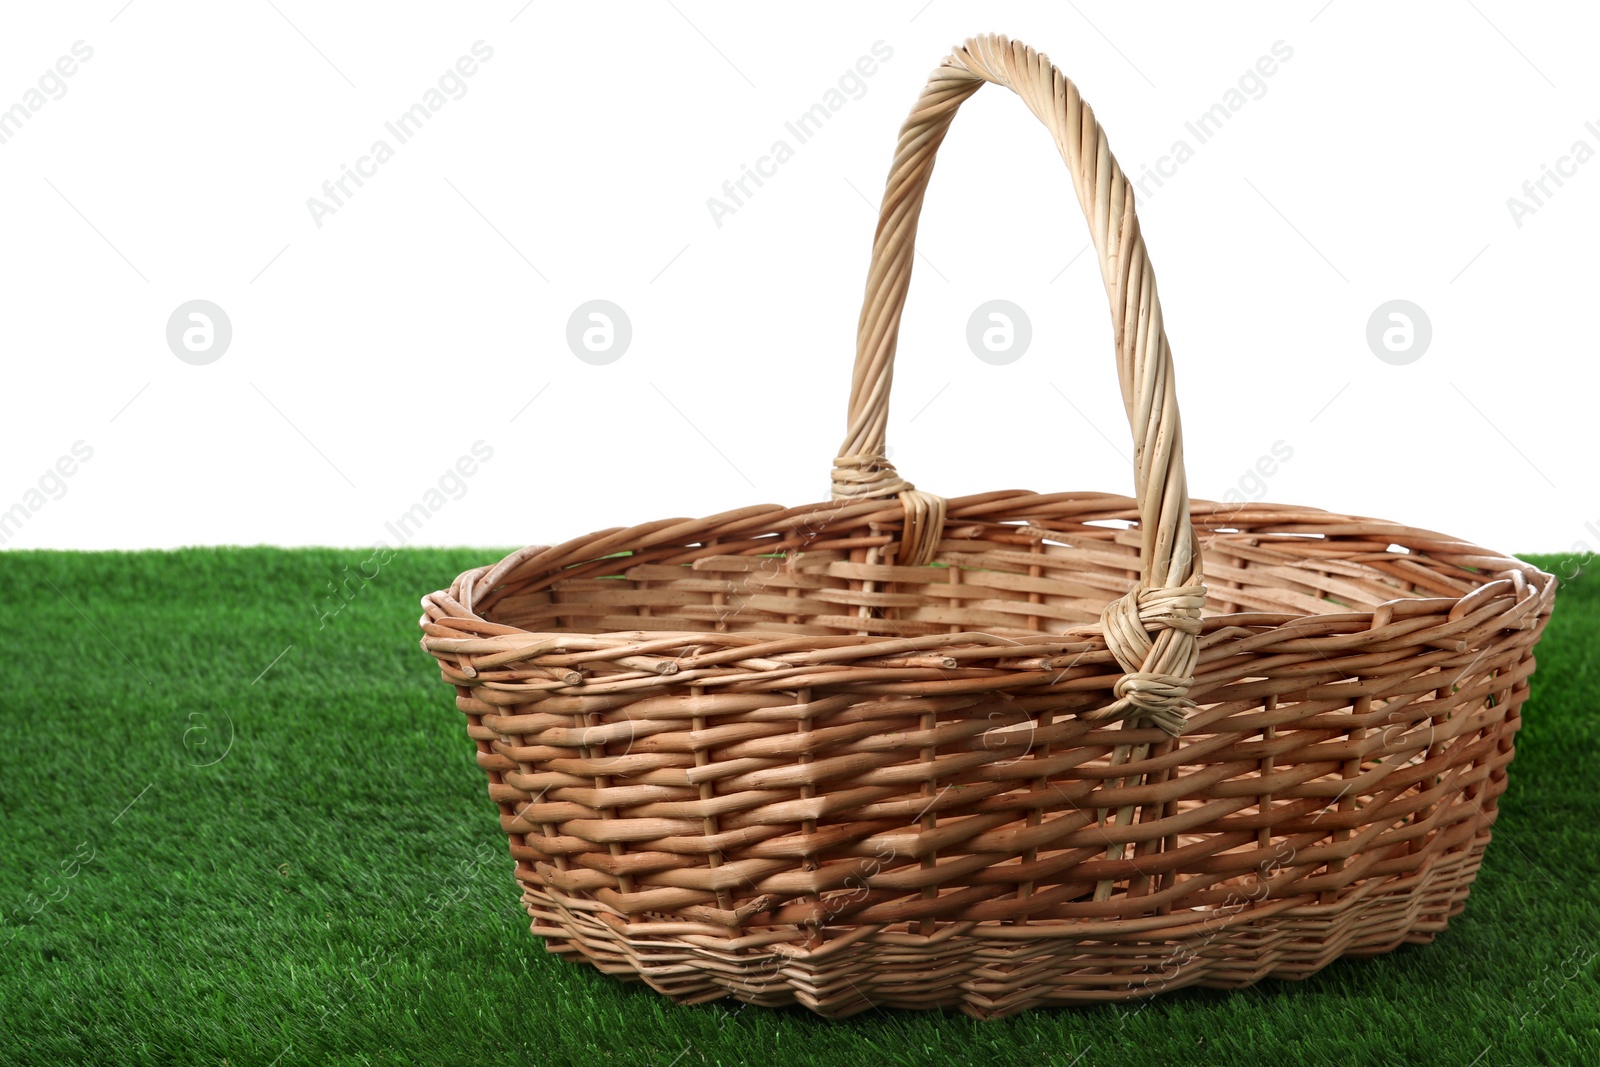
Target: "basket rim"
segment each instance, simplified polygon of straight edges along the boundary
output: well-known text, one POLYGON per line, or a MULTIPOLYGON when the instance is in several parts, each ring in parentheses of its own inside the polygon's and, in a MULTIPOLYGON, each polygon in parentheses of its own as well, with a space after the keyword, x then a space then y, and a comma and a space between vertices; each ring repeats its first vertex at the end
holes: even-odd
MULTIPOLYGON (((593 531, 553 545, 532 544, 512 551, 497 561, 464 570, 449 586, 423 597, 424 608, 433 597, 445 596, 467 610, 466 618, 536 636, 637 636, 637 631, 530 630, 489 620, 477 612, 475 603, 513 570, 528 566, 531 575, 552 576, 572 568, 620 556, 629 549, 616 546, 648 547, 641 542, 685 526, 772 526, 827 515, 822 525, 807 528, 819 533, 834 525, 881 526, 890 541, 904 514, 898 500, 823 501, 790 507, 774 504, 754 505, 697 518, 679 517, 593 531), (609 551, 586 554, 581 549, 598 541, 609 551), (471 588, 470 600, 459 599, 453 593, 471 588), (547 556, 553 563, 538 563, 547 556)), ((1408 541, 1429 543, 1428 555, 1439 560, 1439 549, 1482 576, 1473 590, 1451 599, 1468 600, 1484 585, 1509 572, 1520 572, 1525 582, 1539 590, 1556 581, 1555 576, 1526 561, 1444 533, 1378 518, 1342 514, 1310 506, 1261 501, 1241 504, 1191 498, 1191 521, 1226 512, 1228 522, 1261 523, 1298 519, 1328 527, 1323 533, 1399 533, 1408 541)), ((1040 506, 1063 502, 1104 505, 1109 512, 1089 522, 1125 521, 1137 529, 1138 502, 1129 495, 1089 491, 1039 493, 1027 490, 1003 490, 949 498, 945 527, 980 518, 999 504, 1040 506)), ((1423 598, 1399 594, 1366 610, 1292 613, 1247 612, 1205 615, 1201 623, 1208 631, 1218 629, 1218 620, 1249 618, 1311 619, 1375 614, 1395 604, 1423 598)), ((719 638, 735 635, 772 635, 767 630, 695 630, 646 632, 664 637, 671 633, 719 638)), ((1065 628, 1060 636, 1097 633, 1100 623, 1065 628)), ((1254 535, 1216 527, 1213 535, 1248 537, 1254 535)), ((968 636, 967 632, 939 636, 950 638, 968 636)), ((1320 535, 1306 530, 1308 539, 1320 535)), ((892 644, 903 639, 883 638, 892 644)))
MULTIPOLYGON (((898 500, 753 506, 695 520, 671 519, 593 532, 553 546, 532 545, 458 575, 450 587, 422 598, 421 644, 459 685, 478 685, 479 669, 509 663, 556 670, 549 687, 560 692, 595 694, 698 684, 727 691, 805 686, 886 698, 937 683, 953 700, 1028 686, 1040 700, 1061 691, 1046 675, 1061 675, 1064 667, 1092 668, 1107 689, 1122 673, 1111 656, 1100 621, 1032 634, 1026 639, 973 629, 908 638, 869 634, 810 635, 752 628, 658 630, 534 630, 492 620, 478 607, 512 571, 537 581, 654 545, 705 545, 690 530, 767 534, 825 515, 817 533, 834 526, 880 526, 889 542, 903 516, 898 500), (609 681, 584 678, 577 667, 622 658, 639 661, 638 674, 609 681)), ((1411 549, 1423 545, 1429 558, 1457 563, 1474 588, 1459 596, 1398 595, 1367 608, 1319 612, 1242 611, 1201 616, 1195 696, 1202 703, 1210 684, 1227 677, 1225 659, 1253 644, 1293 639, 1311 641, 1319 653, 1380 655, 1423 644, 1453 653, 1494 632, 1532 628, 1551 611, 1556 581, 1530 563, 1433 531, 1297 505, 1257 502, 1244 505, 1194 500, 1196 530, 1232 530, 1235 524, 1304 527, 1218 534, 1241 537, 1279 534, 1360 533, 1411 549), (1441 623, 1408 620, 1421 609, 1441 623)), ((1137 519, 1136 502, 1126 495, 1089 492, 1041 494, 1018 490, 975 494, 950 500, 945 530, 1002 514, 1015 523, 1019 512, 1065 504, 1095 514, 1095 522, 1137 519)))

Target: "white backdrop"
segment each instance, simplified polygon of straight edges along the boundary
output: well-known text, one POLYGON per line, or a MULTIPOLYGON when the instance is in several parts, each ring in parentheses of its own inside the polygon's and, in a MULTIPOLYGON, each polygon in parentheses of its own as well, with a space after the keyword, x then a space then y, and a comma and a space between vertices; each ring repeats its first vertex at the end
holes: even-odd
MULTIPOLYGON (((1003 32, 1041 48, 1077 82, 1136 182, 1178 369, 1194 495, 1263 498, 1395 519, 1509 551, 1600 551, 1593 454, 1600 110, 1592 8, 1485 1, 1393 4, 1344 0, 1238 5, 932 2, 767 4, 704 2, 316 5, 300 0, 99 0, 95 4, 6 6, 0 25, 0 180, 7 398, 0 455, 0 547, 134 548, 216 543, 525 545, 668 516, 822 499, 843 426, 856 319, 879 197, 899 125, 936 62, 970 33, 1003 32), (569 346, 569 318, 590 300, 607 300, 627 317, 580 321, 569 346)), ((939 157, 901 344, 890 436, 895 463, 920 487, 949 496, 998 488, 1130 490, 1129 435, 1116 389, 1106 302, 1068 176, 1048 135, 1010 93, 988 87, 964 107, 939 157), (973 312, 997 299, 1026 315, 1029 346, 980 358, 967 340, 973 312)))

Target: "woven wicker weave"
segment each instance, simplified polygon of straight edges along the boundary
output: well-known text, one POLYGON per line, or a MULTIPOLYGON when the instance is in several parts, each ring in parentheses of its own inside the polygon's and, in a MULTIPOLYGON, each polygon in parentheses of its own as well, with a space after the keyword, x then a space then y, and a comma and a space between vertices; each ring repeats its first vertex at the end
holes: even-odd
POLYGON ((548 948, 693 1003, 725 996, 843 1016, 872 1007, 953 1008, 992 1018, 1037 1005, 1128 999, 1188 985, 1243 986, 1267 976, 1304 977, 1336 959, 1431 940, 1461 908, 1487 845, 1555 581, 1531 566, 1429 531, 1298 507, 1189 501, 1170 353, 1130 190, 1088 105, 1042 54, 1000 38, 978 38, 944 60, 903 129, 884 200, 861 321, 847 437, 835 465, 833 501, 796 508, 757 506, 703 519, 671 519, 520 551, 424 598, 423 641, 454 688, 511 845, 524 902, 548 948), (1136 494, 994 492, 947 501, 911 487, 884 457, 889 388, 918 215, 937 149, 958 106, 987 80, 1014 90, 1051 131, 1074 180, 1110 294, 1121 386, 1135 440, 1136 494))

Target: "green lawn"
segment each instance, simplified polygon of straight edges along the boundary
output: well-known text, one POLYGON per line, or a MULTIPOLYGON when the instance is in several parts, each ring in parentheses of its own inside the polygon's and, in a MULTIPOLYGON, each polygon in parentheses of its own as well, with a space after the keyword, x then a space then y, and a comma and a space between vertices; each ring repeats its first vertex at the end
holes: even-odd
POLYGON ((148 553, 0 552, 0 590, 11 614, 0 633, 5 674, 0 706, 0 797, 4 826, 0 889, 0 1063, 456 1064, 1107 1064, 1442 1064, 1600 1064, 1600 667, 1600 571, 1567 584, 1544 640, 1500 822, 1467 910, 1433 946, 1410 946, 1381 959, 1341 961, 1310 980, 1234 992, 1182 991, 1139 1006, 1037 1011, 987 1025, 960 1016, 873 1011, 843 1022, 725 1003, 690 1007, 547 955, 527 930, 496 816, 449 693, 417 643, 418 597, 499 553, 479 550, 402 551, 339 613, 321 619, 329 582, 357 572, 367 552, 257 548, 148 553))

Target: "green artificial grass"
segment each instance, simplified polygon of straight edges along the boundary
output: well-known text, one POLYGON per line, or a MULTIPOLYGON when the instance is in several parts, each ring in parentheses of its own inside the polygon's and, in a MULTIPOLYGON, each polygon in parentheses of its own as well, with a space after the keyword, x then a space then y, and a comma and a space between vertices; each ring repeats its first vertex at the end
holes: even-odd
POLYGON ((958 1015, 875 1010, 842 1022, 731 1002, 682 1008, 649 990, 549 956, 527 929, 496 815, 449 692, 417 642, 418 597, 499 553, 483 550, 401 551, 379 569, 367 552, 254 548, 148 553, 0 552, 0 589, 10 613, 0 633, 0 807, 5 821, 0 886, 0 1062, 143 1064, 886 1064, 1443 1064, 1600 1063, 1600 717, 1597 713, 1600 574, 1567 583, 1545 638, 1495 838, 1465 913, 1434 943, 1367 960, 1343 960, 1304 982, 1269 981, 1244 991, 1183 990, 1140 1005, 1035 1011, 983 1024, 958 1015), (350 603, 330 616, 329 584, 366 570, 350 603))

